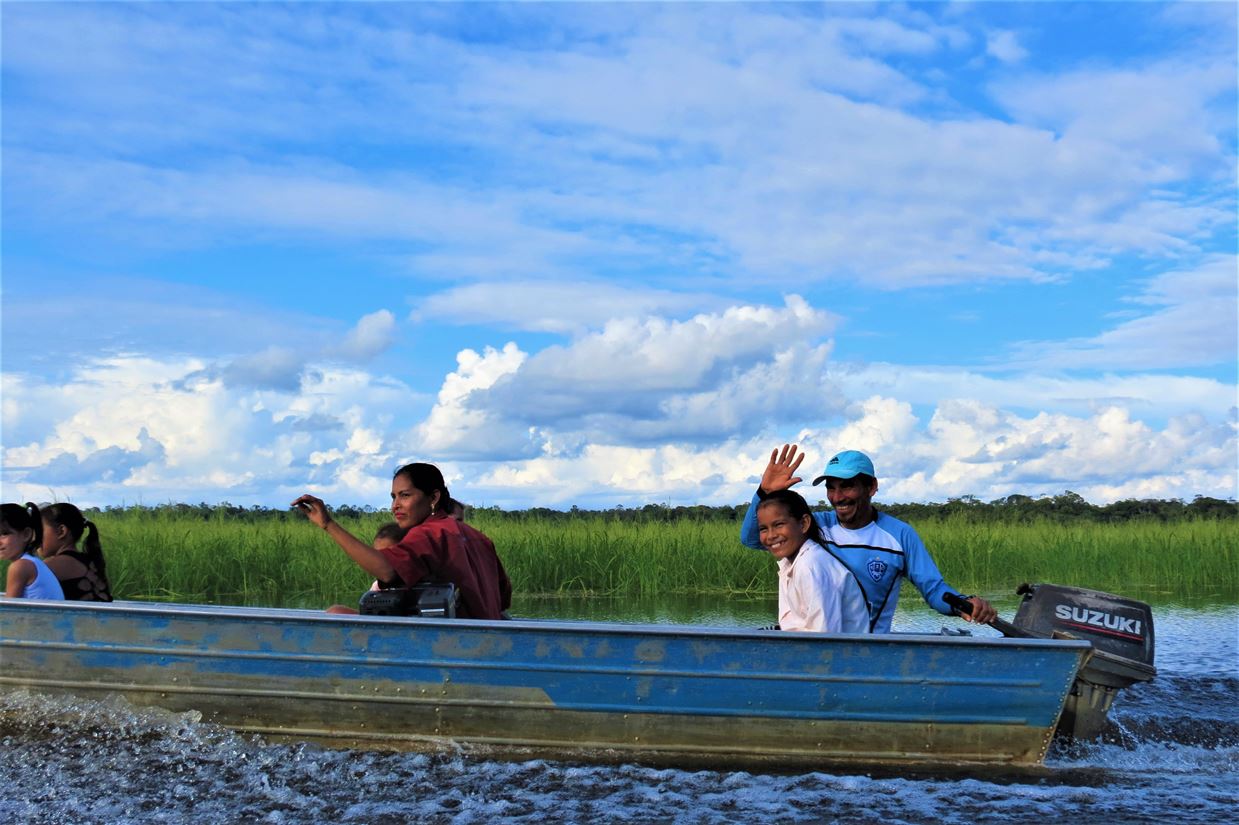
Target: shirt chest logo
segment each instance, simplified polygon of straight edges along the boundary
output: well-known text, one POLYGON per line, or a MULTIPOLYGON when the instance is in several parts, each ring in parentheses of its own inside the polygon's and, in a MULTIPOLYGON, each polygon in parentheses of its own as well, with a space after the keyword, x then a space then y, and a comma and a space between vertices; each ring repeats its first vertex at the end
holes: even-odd
POLYGON ((880 559, 874 558, 868 561, 866 567, 869 576, 875 583, 881 581, 885 575, 888 569, 888 564, 880 559))

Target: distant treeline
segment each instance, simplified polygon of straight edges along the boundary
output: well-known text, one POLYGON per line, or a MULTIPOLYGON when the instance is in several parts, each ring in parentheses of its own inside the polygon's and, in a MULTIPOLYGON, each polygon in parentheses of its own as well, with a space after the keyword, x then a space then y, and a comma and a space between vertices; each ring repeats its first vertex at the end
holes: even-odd
MULTIPOLYGON (((1177 499, 1124 500, 1096 506, 1072 491, 1060 495, 1037 497, 1013 495, 987 502, 970 495, 950 499, 944 503, 887 504, 875 501, 878 508, 898 518, 914 523, 935 520, 965 520, 980 523, 1028 523, 1047 519, 1061 522, 1114 523, 1145 520, 1172 521, 1187 519, 1225 520, 1239 518, 1239 502, 1197 495, 1190 503, 1177 499)), ((602 510, 586 510, 574 506, 567 510, 538 507, 519 510, 503 510, 497 507, 467 508, 467 515, 484 513, 487 521, 555 521, 603 517, 609 520, 637 523, 686 521, 741 521, 749 504, 710 506, 705 505, 675 506, 654 503, 634 508, 618 507, 602 510)), ((87 514, 104 512, 114 514, 145 512, 155 515, 250 521, 264 521, 303 517, 286 509, 274 509, 261 506, 244 507, 225 502, 217 504, 187 504, 135 505, 89 509, 87 514)), ((341 505, 331 508, 338 517, 355 519, 383 511, 370 506, 341 505)), ((825 500, 809 501, 819 509, 827 507, 825 500)))

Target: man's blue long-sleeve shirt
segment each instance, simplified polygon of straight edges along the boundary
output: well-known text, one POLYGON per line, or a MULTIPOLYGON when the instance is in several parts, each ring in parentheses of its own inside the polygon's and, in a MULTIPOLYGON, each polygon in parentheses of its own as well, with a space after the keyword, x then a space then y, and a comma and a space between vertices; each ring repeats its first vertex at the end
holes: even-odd
MULTIPOLYGON (((865 527, 853 530, 840 526, 835 512, 818 512, 813 514, 826 540, 825 549, 847 567, 859 584, 868 604, 871 632, 890 632, 902 578, 906 576, 916 586, 929 606, 945 615, 953 615, 953 610, 942 599, 943 594, 957 591, 947 585, 916 531, 906 523, 881 512, 865 527)), ((741 542, 755 549, 762 549, 757 521, 757 506, 761 500, 755 493, 741 527, 741 542)))

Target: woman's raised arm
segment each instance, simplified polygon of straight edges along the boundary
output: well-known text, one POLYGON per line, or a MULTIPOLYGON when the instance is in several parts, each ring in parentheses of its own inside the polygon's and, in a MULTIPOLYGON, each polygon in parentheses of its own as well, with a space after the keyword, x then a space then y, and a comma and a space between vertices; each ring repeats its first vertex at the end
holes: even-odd
POLYGON ((311 522, 325 531, 346 554, 365 571, 376 578, 381 583, 392 583, 398 576, 384 554, 356 538, 332 519, 325 503, 319 498, 306 494, 295 500, 291 505, 304 513, 311 522))

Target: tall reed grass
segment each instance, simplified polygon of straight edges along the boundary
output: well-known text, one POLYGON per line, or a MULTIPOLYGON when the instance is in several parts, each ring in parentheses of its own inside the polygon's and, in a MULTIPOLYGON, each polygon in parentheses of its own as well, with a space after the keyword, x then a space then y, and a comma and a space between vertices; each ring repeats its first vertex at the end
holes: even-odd
POLYGON ((970 590, 1004 590, 1020 581, 1047 581, 1109 591, 1161 592, 1188 595, 1219 593, 1239 594, 1239 522, 1232 520, 1129 521, 1115 524, 1038 522, 1013 525, 971 522, 965 518, 926 521, 916 526, 948 581, 970 590))
MULTIPOLYGON (((975 523, 963 517, 916 524, 946 580, 962 591, 988 593, 1010 592, 1022 581, 1048 581, 1122 593, 1239 594, 1239 522, 1232 520, 1061 524, 1049 521, 1026 524, 975 523)), ((118 598, 275 605, 353 604, 370 581, 321 531, 297 516, 252 522, 219 516, 205 520, 144 511, 102 513, 97 519, 114 591, 118 598)), ((599 593, 646 597, 693 593, 768 595, 777 590, 774 563, 767 555, 740 545, 737 522, 714 520, 633 523, 588 513, 569 519, 493 517, 480 510, 469 521, 492 538, 518 593, 599 593)), ((355 535, 367 541, 388 516, 380 513, 339 521, 355 535)))

